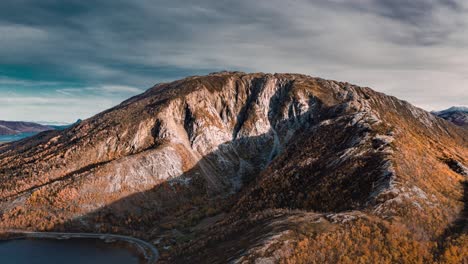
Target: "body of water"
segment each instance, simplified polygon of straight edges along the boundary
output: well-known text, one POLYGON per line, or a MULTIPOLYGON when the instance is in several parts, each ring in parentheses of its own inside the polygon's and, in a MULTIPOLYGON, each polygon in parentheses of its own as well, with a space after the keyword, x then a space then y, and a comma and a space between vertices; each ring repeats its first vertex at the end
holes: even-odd
POLYGON ((102 240, 90 239, 71 239, 67 240, 39 239, 37 240, 21 239, 19 240, 0 241, 0 263, 3 264, 68 264, 138 264, 140 260, 137 254, 127 249, 110 244, 106 244, 102 240))
POLYGON ((14 141, 20 140, 24 138, 30 137, 38 133, 19 133, 21 134, 9 135, 0 135, 0 143, 4 143, 14 141))

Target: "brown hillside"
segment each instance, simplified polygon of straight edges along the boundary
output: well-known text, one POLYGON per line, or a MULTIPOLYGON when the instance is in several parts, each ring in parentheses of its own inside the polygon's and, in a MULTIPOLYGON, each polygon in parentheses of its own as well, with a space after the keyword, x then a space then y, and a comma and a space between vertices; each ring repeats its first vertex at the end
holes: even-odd
POLYGON ((153 241, 162 252, 162 262, 248 263, 262 261, 266 263, 422 263, 435 262, 458 263, 467 260, 466 207, 466 189, 463 184, 468 174, 468 131, 393 97, 347 83, 325 80, 297 74, 276 74, 224 72, 157 85, 146 92, 64 131, 53 131, 25 140, 0 146, 0 229, 65 230, 124 233, 153 241))

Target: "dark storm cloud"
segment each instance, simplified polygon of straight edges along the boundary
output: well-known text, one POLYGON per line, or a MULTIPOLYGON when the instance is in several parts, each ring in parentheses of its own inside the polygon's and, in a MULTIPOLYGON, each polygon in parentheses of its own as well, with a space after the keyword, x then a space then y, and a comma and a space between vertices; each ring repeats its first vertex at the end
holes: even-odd
POLYGON ((410 1, 406 0, 374 0, 370 1, 356 1, 361 4, 352 3, 352 0, 350 6, 355 6, 364 11, 369 11, 389 18, 408 23, 423 26, 421 23, 428 22, 428 19, 435 10, 440 7, 445 7, 456 11, 463 8, 457 1, 451 0, 414 0, 410 1))
MULTIPOLYGON (((211 32, 218 34, 223 30, 223 26, 261 28, 272 32, 279 31, 288 37, 287 22, 280 16, 271 16, 271 10, 254 9, 246 2, 242 3, 217 1, 203 1, 196 4, 186 1, 57 1, 50 0, 42 1, 14 1, 8 0, 0 2, 0 24, 4 36, 0 42, 4 48, 0 52, 2 63, 7 65, 26 64, 47 67, 52 71, 60 71, 91 81, 120 81, 128 84, 149 85, 148 79, 170 79, 183 76, 190 72, 198 73, 224 68, 224 61, 219 61, 214 55, 204 58, 190 59, 192 50, 190 46, 194 39, 202 38, 211 32), (162 68, 174 74, 159 76, 162 68)), ((232 43, 239 41, 235 35, 230 40, 229 27, 226 32, 225 40, 232 43)), ((246 35, 246 39, 254 36, 246 35)))
MULTIPOLYGON (((131 75, 135 75, 133 80, 119 80, 127 82, 134 82, 140 74, 144 76, 154 69, 153 73, 158 77, 174 78, 173 73, 166 76, 157 76, 163 65, 148 63, 139 60, 145 57, 148 52, 155 54, 163 51, 149 48, 142 49, 142 44, 158 41, 169 43, 171 42, 186 41, 184 29, 163 12, 149 12, 143 2, 131 5, 123 1, 87 1, 85 5, 82 1, 28 1, 7 1, 0 2, 0 28, 2 35, 0 42, 3 48, 0 52, 2 59, 2 64, 12 65, 25 64, 41 67, 49 67, 51 71, 62 70, 66 67, 72 74, 90 81, 107 81, 126 72, 131 75)), ((172 73, 181 70, 180 75, 188 71, 176 66, 169 70, 164 70, 172 73)))
POLYGON ((452 99, 465 97, 461 83, 466 83, 467 63, 467 5, 464 1, 448 0, 363 0, 229 1, 204 0, 200 1, 100 0, 96 1, 58 0, 2 0, 0 6, 0 92, 3 77, 4 83, 39 81, 44 84, 53 82, 59 85, 44 85, 36 89, 49 93, 58 90, 71 96, 77 91, 109 91, 113 87, 123 94, 113 101, 123 99, 131 90, 120 87, 146 88, 157 82, 224 69, 252 71, 267 71, 300 72, 368 84, 428 108, 438 108, 463 102, 452 99), (440 84, 453 91, 444 97, 438 96, 440 84), (424 96, 420 95, 424 86, 424 96))

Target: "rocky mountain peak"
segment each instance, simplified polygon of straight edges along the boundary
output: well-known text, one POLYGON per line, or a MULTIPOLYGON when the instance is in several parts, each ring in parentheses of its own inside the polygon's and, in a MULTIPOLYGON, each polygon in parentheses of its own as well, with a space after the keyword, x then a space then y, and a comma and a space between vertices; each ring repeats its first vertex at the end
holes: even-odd
MULTIPOLYGON (((115 107, 62 131, 53 131, 25 140, 0 146, 0 228, 88 230, 107 232, 130 233, 148 239, 158 239, 166 246, 181 237, 198 237, 185 243, 179 243, 168 253, 170 262, 198 254, 206 259, 203 250, 221 250, 237 232, 261 233, 264 227, 272 234, 272 243, 282 243, 282 232, 307 221, 323 221, 326 232, 346 232, 344 222, 357 223, 364 218, 368 226, 393 223, 403 227, 399 232, 413 231, 410 240, 422 245, 441 235, 441 231, 461 212, 464 176, 452 164, 461 168, 467 164, 467 131, 394 97, 351 84, 296 74, 277 74, 230 72, 221 72, 203 76, 194 76, 173 82, 159 84, 115 107), (220 241, 218 245, 207 244, 210 239, 220 241), (246 221, 257 224, 240 228, 246 221), (212 228, 202 225, 214 220, 212 228), (266 228, 269 223, 279 228, 266 228), (221 238, 214 234, 228 234, 221 238)), ((247 242, 251 255, 260 254, 253 243, 247 242)), ((242 259, 236 250, 228 257, 242 259)), ((424 247, 426 253, 433 249, 424 247)))

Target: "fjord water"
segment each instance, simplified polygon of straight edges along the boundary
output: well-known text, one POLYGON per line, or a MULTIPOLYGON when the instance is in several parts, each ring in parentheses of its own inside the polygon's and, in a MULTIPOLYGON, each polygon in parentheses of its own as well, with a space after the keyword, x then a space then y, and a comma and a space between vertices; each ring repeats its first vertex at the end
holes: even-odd
POLYGON ((38 133, 34 132, 28 132, 26 133, 22 133, 11 135, 0 135, 0 143, 3 143, 15 141, 19 140, 36 135, 38 133))
POLYGON ((63 264, 61 263, 73 264, 136 264, 140 263, 137 255, 129 250, 120 247, 116 247, 110 244, 107 244, 100 240, 90 239, 51 240, 29 240, 23 239, 19 240, 0 241, 0 263, 5 264, 63 264))

